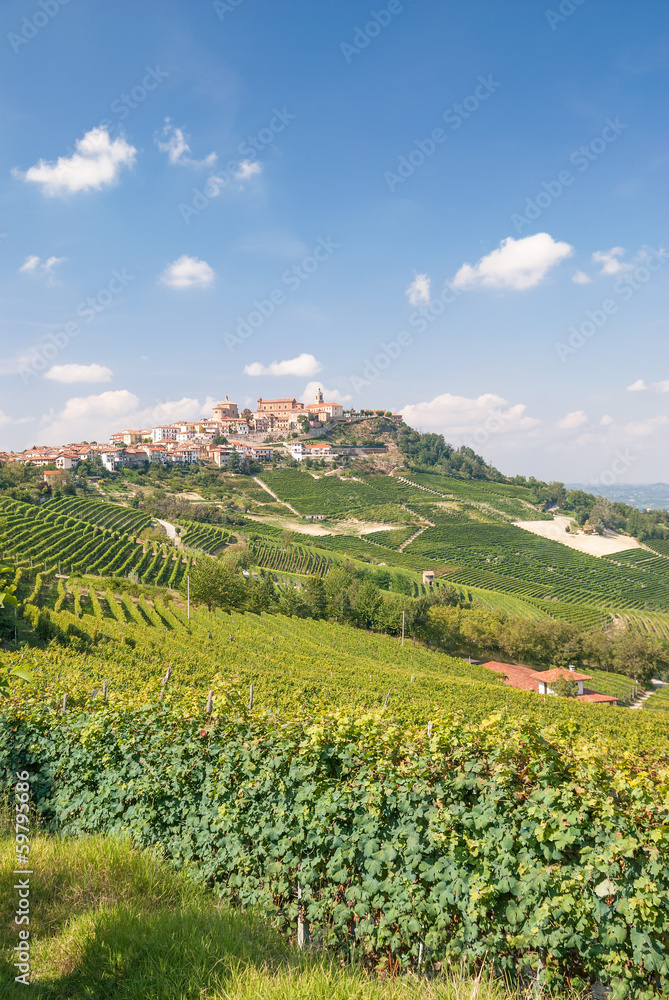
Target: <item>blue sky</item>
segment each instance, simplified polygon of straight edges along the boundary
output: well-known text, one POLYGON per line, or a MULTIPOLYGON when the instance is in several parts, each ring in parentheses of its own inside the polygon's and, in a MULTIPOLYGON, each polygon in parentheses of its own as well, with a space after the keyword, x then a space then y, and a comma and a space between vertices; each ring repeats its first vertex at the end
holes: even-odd
POLYGON ((666 81, 666 4, 648 0, 641 15, 621 0, 445 4, 398 0, 373 6, 348 0, 314 4, 252 0, 94 4, 85 0, 9 0, 0 14, 1 75, 0 228, 0 449, 105 437, 113 429, 200 415, 226 394, 244 406, 262 395, 309 397, 316 382, 348 405, 402 409, 411 424, 470 445, 507 473, 590 482, 666 480, 669 379, 665 325, 668 279, 665 201, 667 162, 661 103, 666 81))

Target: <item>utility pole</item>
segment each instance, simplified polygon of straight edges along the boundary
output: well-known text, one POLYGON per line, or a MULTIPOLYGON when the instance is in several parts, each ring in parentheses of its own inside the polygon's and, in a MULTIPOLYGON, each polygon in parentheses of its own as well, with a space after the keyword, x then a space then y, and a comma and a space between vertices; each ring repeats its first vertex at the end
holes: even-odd
POLYGON ((190 618, 190 578, 188 574, 187 579, 187 615, 188 621, 190 618))
POLYGON ((404 645, 405 623, 405 612, 403 609, 402 614, 402 637, 401 642, 402 648, 404 645))

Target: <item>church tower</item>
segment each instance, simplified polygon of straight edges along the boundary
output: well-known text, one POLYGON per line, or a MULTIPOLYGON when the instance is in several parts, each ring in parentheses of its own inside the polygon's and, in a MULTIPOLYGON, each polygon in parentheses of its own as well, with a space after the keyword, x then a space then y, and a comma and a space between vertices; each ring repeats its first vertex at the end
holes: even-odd
POLYGON ((316 392, 315 405, 321 405, 324 403, 324 399, 323 392, 320 386, 316 392))

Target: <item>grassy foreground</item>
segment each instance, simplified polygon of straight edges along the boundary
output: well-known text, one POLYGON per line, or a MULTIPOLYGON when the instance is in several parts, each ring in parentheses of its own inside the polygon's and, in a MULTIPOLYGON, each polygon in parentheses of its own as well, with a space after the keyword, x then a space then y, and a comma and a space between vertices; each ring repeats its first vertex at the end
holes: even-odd
MULTIPOLYGON (((170 868, 150 852, 133 849, 129 843, 103 837, 64 840, 34 835, 31 853, 31 939, 33 983, 29 992, 40 1000, 196 1000, 413 1000, 518 1000, 526 994, 511 992, 498 983, 455 975, 420 981, 414 978, 380 979, 354 969, 335 967, 324 956, 300 954, 255 914, 236 912, 216 902, 205 890, 170 868)), ((12 948, 18 939, 12 917, 16 907, 13 872, 13 842, 6 834, 0 841, 0 905, 5 916, 0 927, 0 992, 3 997, 22 996, 26 987, 14 982, 12 948)))

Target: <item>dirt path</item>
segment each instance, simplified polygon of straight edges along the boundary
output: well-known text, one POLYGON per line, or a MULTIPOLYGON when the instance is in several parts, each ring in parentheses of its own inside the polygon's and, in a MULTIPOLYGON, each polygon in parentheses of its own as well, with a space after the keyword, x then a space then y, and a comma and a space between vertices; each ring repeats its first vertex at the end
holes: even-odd
POLYGON ((174 525, 167 521, 157 518, 156 521, 163 526, 168 536, 177 548, 183 549, 184 547, 183 543, 174 525))
POLYGON ((398 547, 398 551, 403 552, 406 547, 410 544, 424 532, 429 527, 435 526, 433 524, 429 523, 422 526, 411 536, 398 547))
MULTIPOLYGON (((637 710, 642 708, 644 702, 656 691, 651 690, 646 692, 635 702, 629 706, 630 710, 637 710)), ((651 682, 655 687, 656 690, 664 687, 666 683, 657 679, 652 679, 651 682)))
POLYGON ((286 502, 281 500, 269 487, 269 486, 258 477, 253 477, 255 482, 274 498, 274 500, 288 508, 292 513, 301 518, 302 516, 296 509, 286 502))
POLYGON ((634 537, 621 535, 608 530, 602 535, 571 534, 564 529, 571 524, 571 519, 563 515, 554 515, 553 521, 513 521, 514 525, 542 537, 547 538, 596 557, 608 556, 618 552, 641 547, 638 541, 634 537))

